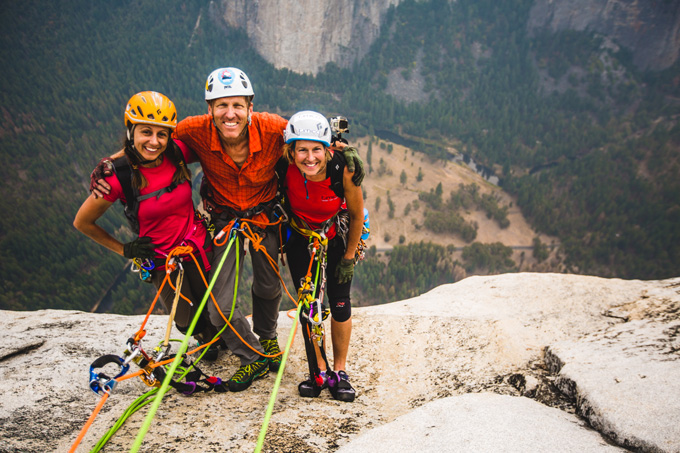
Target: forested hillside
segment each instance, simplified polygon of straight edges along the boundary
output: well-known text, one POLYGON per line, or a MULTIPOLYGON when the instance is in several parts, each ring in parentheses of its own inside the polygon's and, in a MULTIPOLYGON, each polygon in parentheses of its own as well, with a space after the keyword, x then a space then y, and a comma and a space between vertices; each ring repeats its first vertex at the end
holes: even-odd
MULTIPOLYGON (((525 28, 532 0, 405 1, 389 11, 383 31, 366 58, 349 70, 331 64, 315 78, 275 69, 253 52, 244 33, 227 27, 210 14, 210 2, 170 0, 160 3, 148 0, 107 2, 91 1, 12 0, 3 3, 0 33, 0 102, 1 208, 5 214, 0 219, 0 309, 67 308, 89 310, 121 272, 125 261, 78 234, 71 225, 77 208, 86 196, 89 173, 99 158, 118 150, 122 142, 124 102, 135 92, 152 89, 165 93, 177 103, 180 117, 204 113, 203 88, 206 75, 219 66, 239 66, 248 73, 256 89, 255 108, 289 114, 304 107, 349 116, 356 135, 386 131, 410 138, 416 149, 446 160, 451 146, 474 156, 475 160, 495 169, 505 189, 518 197, 520 207, 538 231, 559 237, 571 271, 626 278, 662 278, 680 275, 680 125, 680 65, 659 72, 638 72, 627 52, 602 37, 582 32, 540 33, 530 38, 525 28), (407 101, 394 86, 414 86, 417 95, 407 101)), ((127 281, 113 293, 114 311, 128 313, 147 304, 150 288, 128 273, 127 281)), ((445 281, 439 271, 404 276, 405 269, 395 264, 370 268, 380 281, 418 280, 418 292, 445 281)), ((414 264, 406 269, 418 273, 417 260, 445 262, 444 251, 429 245, 400 251, 414 264)), ((103 220, 108 230, 125 235, 120 208, 103 220)), ((383 294, 400 296, 399 288, 383 294)), ((365 287, 379 282, 363 281, 365 287)))

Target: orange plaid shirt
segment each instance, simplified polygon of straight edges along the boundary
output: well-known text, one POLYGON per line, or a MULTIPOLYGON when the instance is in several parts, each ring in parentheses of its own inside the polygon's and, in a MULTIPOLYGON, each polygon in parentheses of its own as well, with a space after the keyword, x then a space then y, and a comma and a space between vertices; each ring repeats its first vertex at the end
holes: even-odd
POLYGON ((274 169, 277 162, 282 156, 283 132, 288 121, 274 114, 255 112, 251 115, 252 123, 248 128, 249 138, 249 156, 240 168, 234 162, 223 150, 217 130, 214 126, 210 115, 190 116, 179 122, 172 137, 179 139, 191 148, 198 159, 214 193, 214 201, 220 205, 228 206, 239 211, 245 211, 273 199, 277 191, 277 182, 274 169))

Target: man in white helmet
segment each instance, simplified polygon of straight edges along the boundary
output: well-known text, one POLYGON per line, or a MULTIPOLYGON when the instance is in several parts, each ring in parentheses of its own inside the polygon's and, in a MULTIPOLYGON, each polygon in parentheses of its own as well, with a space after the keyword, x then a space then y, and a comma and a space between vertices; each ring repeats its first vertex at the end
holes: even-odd
MULTIPOLYGON (((217 69, 208 76, 205 87, 205 99, 208 105, 208 114, 188 117, 178 123, 173 135, 193 150, 201 164, 204 174, 204 187, 201 191, 216 231, 221 231, 234 217, 266 222, 272 214, 278 185, 274 169, 277 162, 282 156, 283 134, 287 120, 277 115, 252 111, 254 92, 248 76, 238 68, 229 67, 217 69)), ((275 372, 280 367, 280 349, 277 339, 277 325, 281 295, 281 287, 279 277, 263 252, 256 250, 251 243, 250 249, 253 268, 252 302, 253 310, 253 331, 237 305, 232 312, 236 266, 235 246, 231 248, 214 285, 213 292, 223 314, 227 317, 243 341, 228 327, 221 336, 229 349, 241 359, 241 366, 228 382, 230 391, 242 391, 249 387, 253 380, 266 375, 270 369, 275 372), (268 359, 262 355, 277 356, 268 359)), ((268 228, 259 234, 265 237, 260 244, 275 261, 280 245, 278 233, 272 228, 268 228)), ((348 169, 355 172, 355 184, 360 185, 363 175, 362 163, 354 148, 349 148, 348 169)), ((208 306, 210 320, 219 330, 226 323, 215 306, 211 302, 208 306)), ((216 270, 226 249, 225 245, 213 248, 212 269, 216 270)), ((101 170, 93 172, 92 188, 95 192, 108 190, 100 181, 101 170)), ((241 242, 239 262, 244 261, 243 237, 238 235, 241 242)))

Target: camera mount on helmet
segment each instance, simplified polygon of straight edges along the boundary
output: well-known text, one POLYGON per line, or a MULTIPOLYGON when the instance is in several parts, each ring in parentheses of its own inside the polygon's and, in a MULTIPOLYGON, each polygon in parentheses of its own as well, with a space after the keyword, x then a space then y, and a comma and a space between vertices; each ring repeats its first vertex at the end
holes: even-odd
POLYGON ((343 116, 336 116, 328 119, 331 128, 332 134, 332 143, 338 141, 348 144, 347 140, 342 137, 342 133, 349 133, 349 124, 347 118, 343 116))

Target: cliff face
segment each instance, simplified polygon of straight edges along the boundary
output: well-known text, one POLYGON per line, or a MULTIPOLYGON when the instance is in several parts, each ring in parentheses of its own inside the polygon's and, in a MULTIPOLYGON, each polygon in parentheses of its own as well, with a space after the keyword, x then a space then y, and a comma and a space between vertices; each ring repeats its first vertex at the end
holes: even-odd
POLYGON ((632 51, 634 64, 641 69, 658 70, 667 68, 676 62, 680 53, 680 2, 674 1, 642 0, 536 0, 531 10, 527 31, 532 32, 542 27, 554 31, 568 30, 589 31, 610 37, 614 42, 632 51))
POLYGON ((222 0, 212 5, 230 27, 244 29, 253 42, 253 45, 263 57, 277 68, 286 68, 299 73, 310 73, 315 74, 329 62, 333 62, 342 67, 348 67, 356 60, 363 57, 378 34, 382 19, 389 6, 398 4, 400 0, 357 0, 338 2, 327 0, 302 0, 288 1, 266 0, 222 0))
MULTIPOLYGON (((287 68, 295 72, 317 74, 329 61, 345 68, 364 57, 378 34, 387 9, 392 5, 397 5, 401 0, 356 0, 340 2, 321 0, 278 1, 274 0, 221 0, 211 5, 212 14, 220 18, 231 27, 244 29, 258 52, 277 68, 287 68)), ((676 62, 680 53, 680 2, 657 0, 535 0, 526 29, 530 33, 542 27, 555 31, 567 30, 590 31, 607 36, 632 52, 634 62, 640 69, 659 70, 667 68, 676 62)))

